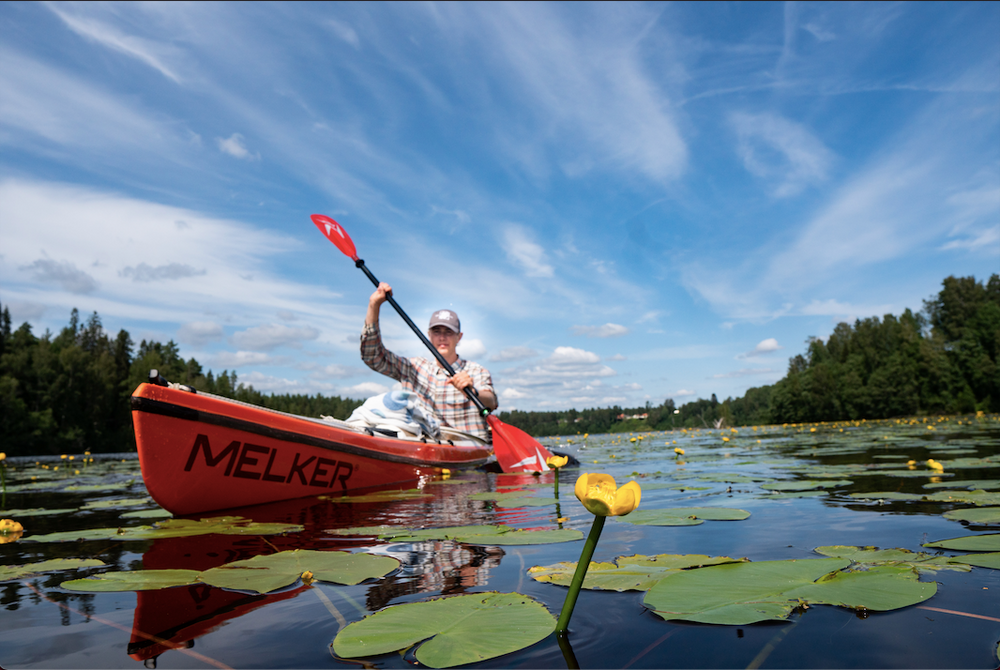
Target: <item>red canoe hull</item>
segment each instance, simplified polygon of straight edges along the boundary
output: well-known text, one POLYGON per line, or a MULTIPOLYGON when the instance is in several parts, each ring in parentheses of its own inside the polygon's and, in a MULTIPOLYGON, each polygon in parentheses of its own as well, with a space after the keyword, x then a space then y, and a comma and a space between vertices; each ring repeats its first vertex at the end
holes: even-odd
POLYGON ((487 463, 492 451, 485 445, 460 446, 374 436, 318 421, 208 395, 142 383, 132 395, 132 415, 143 479, 149 493, 158 504, 175 515, 187 515, 315 495, 328 495, 389 484, 414 482, 447 469, 476 467, 487 463))

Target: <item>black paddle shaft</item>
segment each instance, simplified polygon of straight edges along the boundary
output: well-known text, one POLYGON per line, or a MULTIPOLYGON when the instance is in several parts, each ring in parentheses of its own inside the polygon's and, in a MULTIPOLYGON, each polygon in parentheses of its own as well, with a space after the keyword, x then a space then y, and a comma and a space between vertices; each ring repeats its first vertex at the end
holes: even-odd
MULTIPOLYGON (((389 293, 387 300, 436 358, 440 365, 453 377, 456 373, 454 369, 428 339, 421 330, 407 315, 389 293)), ((469 386, 462 390, 485 418, 490 412, 482 403, 473 387, 469 386)), ((357 267, 361 269, 377 288, 380 282, 365 265, 363 259, 357 259, 355 263, 357 267)))

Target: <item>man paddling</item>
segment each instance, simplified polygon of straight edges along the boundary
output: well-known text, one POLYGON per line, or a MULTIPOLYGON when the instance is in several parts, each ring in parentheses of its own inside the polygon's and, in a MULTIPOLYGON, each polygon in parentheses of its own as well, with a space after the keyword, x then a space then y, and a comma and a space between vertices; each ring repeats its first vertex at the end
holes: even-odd
POLYGON ((458 430, 470 433, 486 440, 490 438, 483 419, 474 405, 466 396, 463 390, 469 386, 474 390, 485 407, 491 410, 496 409, 498 403, 489 371, 476 363, 459 358, 456 349, 462 337, 458 316, 452 310, 438 310, 433 313, 429 323, 428 336, 431 343, 456 372, 452 378, 436 361, 418 357, 403 358, 387 350, 382 343, 379 326, 380 308, 391 292, 391 286, 381 281, 370 298, 361 340, 361 358, 371 369, 400 381, 405 389, 417 393, 444 424, 458 430))

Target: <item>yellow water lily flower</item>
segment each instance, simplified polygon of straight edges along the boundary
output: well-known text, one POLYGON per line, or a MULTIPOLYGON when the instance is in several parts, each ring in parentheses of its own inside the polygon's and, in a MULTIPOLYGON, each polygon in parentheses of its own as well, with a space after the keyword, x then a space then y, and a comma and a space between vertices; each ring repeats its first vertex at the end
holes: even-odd
POLYGON ((6 455, 4 452, 0 452, 0 461, 2 461, 6 459, 6 455))
POLYGON ((565 466, 568 462, 568 456, 563 456, 554 455, 546 459, 546 465, 552 468, 560 468, 565 466))
POLYGON ((2 519, 0 522, 0 534, 10 534, 23 532, 23 527, 20 523, 10 519, 2 519))
POLYGON ((930 468, 936 471, 943 471, 944 467, 941 463, 933 459, 928 459, 925 464, 930 468))
POLYGON ((635 510, 639 506, 641 495, 641 490, 637 482, 631 481, 619 489, 611 475, 584 473, 578 479, 575 486, 575 495, 586 508, 593 514, 597 516, 624 516, 635 510))
POLYGON ((678 447, 673 449, 674 453, 678 455, 678 456, 683 455, 685 454, 685 450, 681 448, 678 447))

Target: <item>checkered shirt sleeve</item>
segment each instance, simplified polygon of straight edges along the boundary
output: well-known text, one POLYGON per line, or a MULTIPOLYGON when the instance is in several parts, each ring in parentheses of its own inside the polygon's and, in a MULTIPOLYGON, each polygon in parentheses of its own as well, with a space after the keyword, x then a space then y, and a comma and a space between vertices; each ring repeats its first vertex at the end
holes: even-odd
MULTIPOLYGON (((447 383, 449 375, 437 362, 418 357, 405 358, 388 351, 383 344, 378 326, 366 324, 361 335, 361 359, 372 369, 399 381, 404 389, 419 393, 444 424, 458 430, 470 433, 486 440, 490 439, 485 420, 464 393, 447 383)), ((490 372, 481 365, 459 358, 452 366, 456 372, 464 371, 469 374, 477 391, 489 391, 495 395, 490 372)))

